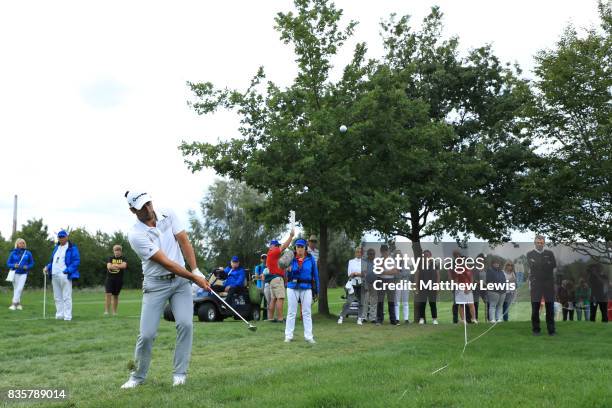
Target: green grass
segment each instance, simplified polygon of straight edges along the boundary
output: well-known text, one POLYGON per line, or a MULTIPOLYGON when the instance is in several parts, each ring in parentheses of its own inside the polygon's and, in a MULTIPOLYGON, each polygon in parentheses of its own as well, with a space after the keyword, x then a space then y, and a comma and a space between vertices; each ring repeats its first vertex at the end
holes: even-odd
MULTIPOLYGON (((283 344, 283 325, 259 321, 257 333, 248 332, 243 323, 231 320, 220 323, 195 323, 194 344, 187 386, 174 389, 170 386, 175 333, 173 324, 162 320, 153 353, 153 361, 146 385, 133 390, 118 389, 128 376, 127 362, 132 358, 138 329, 141 292, 133 290, 122 292, 119 317, 103 317, 103 293, 83 290, 74 294, 74 321, 42 320, 42 291, 26 291, 21 312, 8 310, 9 294, 3 292, 0 307, 0 388, 68 388, 69 400, 54 404, 39 402, 36 406, 108 407, 233 407, 526 407, 612 407, 612 401, 612 332, 609 325, 586 322, 558 322, 558 337, 531 337, 528 304, 517 304, 512 311, 513 322, 501 324, 468 346, 463 357, 464 326, 450 324, 450 303, 439 304, 441 325, 437 326, 357 326, 352 319, 339 327, 334 320, 315 316, 314 331, 318 345, 307 345, 301 338, 301 322, 297 324, 295 342, 283 344), (448 364, 446 369, 431 373, 448 364)), ((472 340, 491 326, 483 323, 468 327, 468 336, 472 340)), ((341 308, 340 290, 330 290, 330 299, 334 313, 341 308)), ((49 315, 53 314, 52 300, 48 299, 49 315)))

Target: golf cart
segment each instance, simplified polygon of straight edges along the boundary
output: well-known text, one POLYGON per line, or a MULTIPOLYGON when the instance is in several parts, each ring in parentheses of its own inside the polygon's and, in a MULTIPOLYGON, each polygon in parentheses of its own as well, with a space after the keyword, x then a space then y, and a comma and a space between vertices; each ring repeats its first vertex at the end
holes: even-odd
MULTIPOLYGON (((193 313, 201 321, 207 322, 222 321, 226 318, 230 317, 234 317, 235 321, 239 319, 228 307, 211 292, 201 288, 196 289, 193 300, 194 308, 193 313)), ((244 287, 240 289, 228 298, 226 292, 216 293, 222 298, 246 320, 259 320, 260 316, 260 310, 261 296, 258 291, 249 291, 249 270, 245 269, 246 274, 244 287)), ((227 275, 223 268, 215 268, 207 278, 211 286, 218 281, 227 279, 227 275)), ((163 316, 166 321, 174 321, 174 317, 169 303, 164 310, 163 316)))

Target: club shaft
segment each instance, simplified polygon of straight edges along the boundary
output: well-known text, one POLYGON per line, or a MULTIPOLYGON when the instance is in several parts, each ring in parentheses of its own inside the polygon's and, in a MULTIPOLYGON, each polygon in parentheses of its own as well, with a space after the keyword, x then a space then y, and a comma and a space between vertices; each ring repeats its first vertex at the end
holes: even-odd
POLYGON ((46 319, 46 287, 47 273, 43 271, 44 288, 43 295, 43 319, 46 319))
POLYGON ((234 309, 223 299, 213 290, 211 288, 211 292, 222 302, 236 315, 250 327, 252 325, 246 320, 234 309))

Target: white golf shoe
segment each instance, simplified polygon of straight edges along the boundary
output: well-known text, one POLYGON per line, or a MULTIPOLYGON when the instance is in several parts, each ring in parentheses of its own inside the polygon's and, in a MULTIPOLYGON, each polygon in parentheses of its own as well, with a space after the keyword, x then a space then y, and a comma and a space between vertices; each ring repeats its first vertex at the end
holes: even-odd
POLYGON ((173 378, 173 382, 172 387, 177 386, 184 385, 186 382, 186 375, 174 375, 173 378))
POLYGON ((142 382, 131 378, 121 386, 121 389, 131 389, 136 387, 142 384, 142 382))
POLYGON ((418 324, 420 325, 424 325, 425 323, 424 319, 422 318, 420 318, 418 324))

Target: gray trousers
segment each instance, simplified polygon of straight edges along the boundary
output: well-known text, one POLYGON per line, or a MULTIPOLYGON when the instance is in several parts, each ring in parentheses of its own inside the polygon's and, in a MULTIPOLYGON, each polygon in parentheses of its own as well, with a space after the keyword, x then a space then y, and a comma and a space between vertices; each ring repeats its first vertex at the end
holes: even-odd
POLYGON ((369 321, 375 321, 376 319, 378 298, 378 294, 374 287, 373 283, 366 283, 366 293, 364 306, 365 306, 366 319, 369 321))
POLYGON ((189 280, 179 277, 169 280, 160 280, 152 278, 145 278, 143 285, 143 296, 139 335, 136 343, 135 354, 136 369, 131 375, 132 379, 143 381, 146 377, 151 361, 152 346, 156 337, 159 324, 166 302, 169 300, 175 320, 177 333, 173 375, 186 375, 189 364, 192 346, 193 322, 193 304, 191 286, 189 280))

